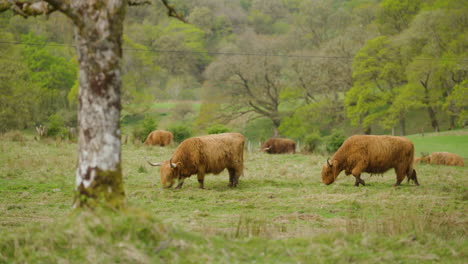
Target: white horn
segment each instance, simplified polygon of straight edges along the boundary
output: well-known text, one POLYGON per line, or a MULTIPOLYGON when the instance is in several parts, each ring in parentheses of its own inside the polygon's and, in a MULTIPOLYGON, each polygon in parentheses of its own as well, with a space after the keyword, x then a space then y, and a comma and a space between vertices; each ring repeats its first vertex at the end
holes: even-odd
POLYGON ((171 168, 176 168, 177 166, 177 164, 173 163, 172 164, 172 159, 169 160, 169 161, 171 168))
POLYGON ((146 161, 152 166, 161 166, 162 163, 154 163, 150 162, 145 156, 146 161))

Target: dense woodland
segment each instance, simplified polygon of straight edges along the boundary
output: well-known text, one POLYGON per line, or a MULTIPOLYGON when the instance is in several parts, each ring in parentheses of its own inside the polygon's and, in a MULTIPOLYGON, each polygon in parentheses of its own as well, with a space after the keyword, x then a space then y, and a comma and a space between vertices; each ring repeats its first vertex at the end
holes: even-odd
MULTIPOLYGON (((157 0, 151 5, 128 8, 125 24, 122 105, 122 118, 150 114, 154 102, 175 101, 201 101, 200 110, 191 115, 185 104, 180 104, 168 118, 174 123, 182 123, 200 132, 219 124, 253 137, 277 135, 303 140, 318 138, 335 133, 393 133, 398 135, 419 132, 422 127, 436 131, 466 126, 468 119, 468 2, 463 0, 244 0, 171 0, 172 4, 187 18, 189 24, 167 17, 165 8, 157 0)), ((30 129, 39 124, 59 124, 64 127, 76 126, 77 118, 78 68, 71 23, 61 14, 24 19, 9 12, 0 13, 0 132, 16 129, 30 129)))

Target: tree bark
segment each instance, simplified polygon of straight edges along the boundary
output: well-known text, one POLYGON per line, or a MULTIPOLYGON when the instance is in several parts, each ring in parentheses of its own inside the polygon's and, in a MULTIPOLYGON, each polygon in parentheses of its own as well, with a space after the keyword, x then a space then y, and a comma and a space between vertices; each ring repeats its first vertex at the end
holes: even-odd
POLYGON ((431 122, 431 125, 435 132, 438 132, 439 130, 439 126, 437 118, 436 113, 432 107, 428 106, 427 107, 428 114, 431 122))
POLYGON ((424 97, 423 103, 425 103, 431 123, 431 125, 435 131, 436 132, 440 131, 439 130, 439 126, 435 110, 430 106, 429 83, 429 78, 431 74, 431 72, 427 72, 425 80, 420 80, 420 82, 424 89, 425 94, 424 97))
POLYGON ((123 22, 125 15, 126 0, 115 0, 92 5, 87 1, 78 1, 74 2, 75 13, 80 17, 75 21, 75 35, 80 71, 79 109, 78 114, 79 129, 78 134, 78 166, 76 172, 76 195, 73 207, 81 207, 94 206, 102 203, 115 209, 123 206, 125 199, 122 177, 121 160, 120 118, 121 104, 120 100, 123 22))
POLYGON ((403 114, 402 115, 400 119, 401 132, 401 136, 405 136, 406 134, 406 120, 403 114))

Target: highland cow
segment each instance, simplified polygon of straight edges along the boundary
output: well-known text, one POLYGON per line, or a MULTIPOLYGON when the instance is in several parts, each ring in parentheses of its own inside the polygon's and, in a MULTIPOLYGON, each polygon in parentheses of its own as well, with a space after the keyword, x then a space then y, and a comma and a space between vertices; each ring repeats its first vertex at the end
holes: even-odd
POLYGON ((162 130, 155 130, 150 133, 147 137, 144 143, 144 144, 149 145, 153 145, 166 146, 172 143, 173 139, 173 135, 171 132, 162 130))
POLYGON ((464 166, 464 163, 463 158, 455 154, 447 152, 434 152, 429 155, 418 158, 418 163, 423 163, 439 165, 456 166, 464 166))
POLYGON ((336 152, 331 159, 327 161, 323 167, 321 172, 322 182, 328 185, 335 181, 340 172, 344 170, 346 175, 352 174, 355 178, 355 186, 359 186, 359 184, 365 185, 365 183, 360 177, 362 172, 374 174, 381 174, 392 168, 395 170, 397 179, 395 186, 398 186, 407 175, 408 181, 413 180, 416 185, 419 185, 415 170, 413 169, 414 147, 411 141, 403 137, 387 136, 363 135, 356 135, 348 138, 336 152))
POLYGON ((260 150, 270 154, 281 154, 286 153, 295 154, 296 144, 293 140, 289 139, 281 138, 270 138, 261 145, 260 150))
POLYGON ((190 138, 185 140, 177 147, 169 161, 161 163, 155 163, 147 162, 153 166, 160 166, 160 177, 163 187, 168 188, 172 187, 176 179, 178 180, 177 190, 182 187, 184 180, 192 175, 197 174, 198 181, 201 189, 204 189, 204 178, 207 173, 219 174, 226 168, 229 173, 229 187, 237 187, 239 178, 243 173, 243 158, 245 138, 242 134, 236 133, 225 133, 221 134, 210 135, 190 138))

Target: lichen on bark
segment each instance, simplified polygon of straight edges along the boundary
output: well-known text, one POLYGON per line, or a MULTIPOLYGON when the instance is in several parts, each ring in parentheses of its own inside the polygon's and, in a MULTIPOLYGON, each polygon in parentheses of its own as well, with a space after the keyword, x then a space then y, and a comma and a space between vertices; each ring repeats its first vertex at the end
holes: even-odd
POLYGON ((93 179, 90 181, 88 186, 85 181, 82 181, 76 188, 74 208, 92 207, 101 206, 117 209, 122 208, 125 204, 125 196, 122 178, 122 171, 119 163, 118 169, 105 171, 98 168, 89 168, 84 176, 85 178, 93 179))

